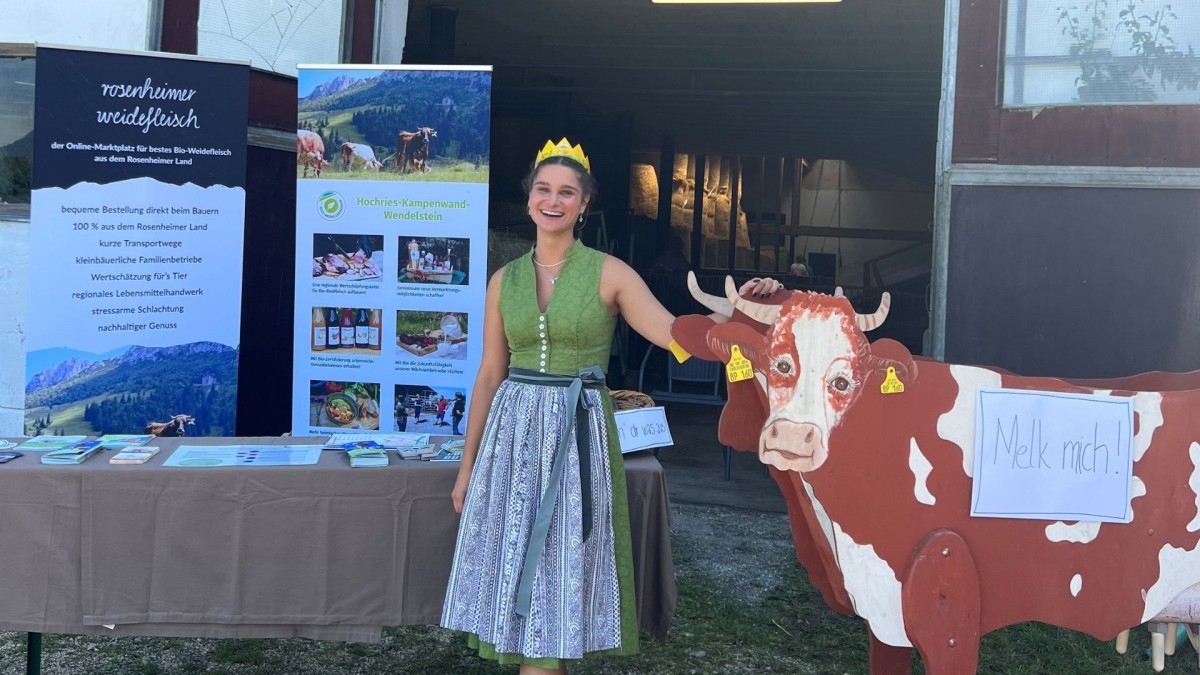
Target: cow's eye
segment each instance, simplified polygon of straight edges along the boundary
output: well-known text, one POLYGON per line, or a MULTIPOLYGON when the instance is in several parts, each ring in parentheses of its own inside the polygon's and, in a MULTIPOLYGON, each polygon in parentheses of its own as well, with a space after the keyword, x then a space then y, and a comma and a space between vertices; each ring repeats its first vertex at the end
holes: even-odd
POLYGON ((776 363, 776 369, 780 374, 787 375, 792 372, 792 367, 790 363, 784 360, 782 360, 776 363))
POLYGON ((837 376, 831 382, 831 386, 836 390, 840 392, 845 392, 849 390, 851 386, 850 382, 846 377, 837 376))

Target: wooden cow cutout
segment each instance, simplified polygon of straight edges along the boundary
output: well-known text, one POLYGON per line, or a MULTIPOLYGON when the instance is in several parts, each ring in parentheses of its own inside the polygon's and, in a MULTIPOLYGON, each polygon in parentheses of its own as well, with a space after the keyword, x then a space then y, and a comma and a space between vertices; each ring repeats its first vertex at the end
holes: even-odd
POLYGON ((679 317, 672 331, 675 341, 696 357, 727 362, 735 345, 753 364, 755 379, 729 383, 729 399, 718 426, 721 443, 760 455, 785 495, 798 557, 833 610, 862 616, 870 628, 872 674, 909 672, 911 647, 919 649, 929 673, 961 674, 976 670, 980 636, 1016 622, 1037 621, 1088 633, 1104 641, 1155 616, 1170 600, 1200 579, 1200 423, 1193 413, 1200 401, 1200 373, 1173 375, 1154 373, 1118 380, 1078 381, 1023 377, 995 369, 947 364, 915 357, 892 339, 869 343, 864 333, 885 320, 889 304, 886 295, 877 312, 859 316, 845 298, 804 292, 783 293, 766 304, 738 297, 729 279, 725 298, 703 294, 690 278, 694 297, 732 320, 721 325, 701 316, 679 317), (1135 408, 1133 521, 1125 525, 970 517, 976 392, 980 386, 1131 397, 1135 408), (904 384, 903 394, 883 395, 879 389, 890 367, 904 384))

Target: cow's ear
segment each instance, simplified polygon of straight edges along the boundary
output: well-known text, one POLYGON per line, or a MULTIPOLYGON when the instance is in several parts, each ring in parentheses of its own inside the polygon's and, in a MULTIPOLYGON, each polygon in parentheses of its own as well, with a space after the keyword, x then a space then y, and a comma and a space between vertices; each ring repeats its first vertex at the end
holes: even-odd
POLYGON ((732 346, 737 345, 742 355, 749 359, 757 370, 764 370, 767 362, 766 347, 766 337, 745 324, 734 322, 730 322, 716 325, 708 331, 708 347, 723 363, 729 363, 732 346))
POLYGON ((671 329, 672 338, 685 350, 694 357, 707 361, 718 361, 722 359, 710 349, 707 340, 707 336, 710 329, 717 325, 715 321, 708 316, 696 315, 685 315, 675 319, 671 329))
POLYGON ((885 373, 888 367, 895 367, 898 378, 905 384, 912 384, 917 377, 918 371, 916 362, 907 348, 902 344, 894 340, 885 338, 870 344, 869 348, 870 356, 867 362, 870 370, 885 373))

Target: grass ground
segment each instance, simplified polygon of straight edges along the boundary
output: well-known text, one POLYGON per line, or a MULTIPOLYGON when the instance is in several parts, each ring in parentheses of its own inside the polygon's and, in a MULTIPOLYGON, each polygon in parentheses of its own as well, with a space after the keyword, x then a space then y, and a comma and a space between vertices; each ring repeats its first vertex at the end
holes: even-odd
MULTIPOLYGON (((442 163, 435 158, 431 162, 431 171, 427 173, 415 173, 398 174, 392 171, 342 171, 340 166, 330 166, 322 171, 321 178, 335 180, 364 180, 426 182, 442 182, 487 183, 489 179, 489 168, 486 164, 476 169, 473 163, 465 162, 442 163)), ((302 179, 304 172, 303 167, 297 165, 297 177, 302 179)), ((309 177, 314 177, 311 169, 308 173, 309 177)))
POLYGON ((98 403, 110 397, 109 393, 64 405, 55 406, 53 409, 43 406, 31 409, 26 412, 26 420, 43 419, 49 414, 51 421, 48 429, 54 431, 61 430, 63 435, 92 435, 96 433, 94 427, 83 418, 86 407, 93 403, 98 403))
POLYGON ((298 118, 299 122, 311 122, 315 125, 321 118, 327 118, 327 125, 323 130, 326 137, 332 137, 334 131, 343 140, 355 143, 366 143, 366 139, 360 134, 352 122, 352 118, 354 113, 370 109, 375 106, 361 106, 354 108, 350 108, 333 112, 319 111, 311 111, 301 112, 298 118))
MULTIPOLYGON (((795 561, 787 540, 786 516, 719 507, 682 505, 675 507, 672 538, 678 577, 679 604, 669 639, 661 644, 643 635, 642 652, 634 657, 587 660, 570 668, 571 675, 699 675, 769 673, 837 675, 867 673, 866 635, 861 620, 829 612, 795 561)), ((44 673, 102 675, 346 675, 394 673, 487 675, 517 671, 480 660, 466 648, 462 639, 434 626, 388 627, 380 644, 350 644, 287 640, 212 640, 46 636, 44 673)), ((1117 655, 1111 645, 1077 633, 1038 624, 1022 624, 984 637, 979 673, 1068 675, 1083 674, 1147 675, 1152 672, 1144 654, 1149 642, 1146 630, 1135 630, 1128 655, 1117 655)), ((24 673, 22 634, 0 632, 0 675, 24 673)), ((1182 644, 1177 655, 1168 659, 1167 674, 1198 673, 1196 652, 1182 644)))

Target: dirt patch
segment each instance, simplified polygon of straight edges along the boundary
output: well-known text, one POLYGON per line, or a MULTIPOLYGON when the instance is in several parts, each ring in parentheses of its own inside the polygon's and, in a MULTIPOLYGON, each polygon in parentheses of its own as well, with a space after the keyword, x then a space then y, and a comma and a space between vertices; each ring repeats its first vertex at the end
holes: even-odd
POLYGON ((748 609, 760 606, 765 597, 784 583, 783 569, 797 565, 787 515, 706 505, 676 504, 672 506, 672 541, 677 572, 681 576, 696 577, 717 593, 748 609))

